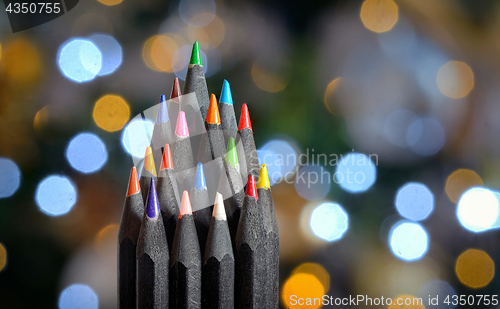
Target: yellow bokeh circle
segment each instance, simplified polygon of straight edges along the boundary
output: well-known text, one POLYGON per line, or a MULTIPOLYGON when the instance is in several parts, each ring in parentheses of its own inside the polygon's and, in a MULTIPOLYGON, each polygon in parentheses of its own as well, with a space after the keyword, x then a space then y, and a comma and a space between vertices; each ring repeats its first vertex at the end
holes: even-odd
POLYGON ((461 282, 463 284, 471 288, 481 288, 486 286, 490 283, 494 276, 495 270, 495 264, 494 262, 487 253, 481 250, 473 249, 469 249, 460 255, 457 260, 455 270, 457 276, 461 282))
POLYGON ((450 61, 445 64, 440 68, 438 72, 436 81, 439 89, 443 94, 451 98, 456 99, 465 97, 473 89, 474 85, 474 75, 472 70, 466 63, 458 61, 450 61))
POLYGON ((392 303, 388 306, 388 309, 425 309, 425 306, 423 305, 424 301, 423 299, 410 295, 400 295, 392 299, 392 303))
POLYGON ((121 3, 124 1, 122 0, 96 0, 99 2, 105 5, 110 6, 116 5, 121 3))
POLYGON ((457 203, 463 193, 470 188, 479 186, 483 186, 483 181, 479 175, 475 172, 469 169, 458 169, 448 176, 446 183, 445 190, 447 195, 452 202, 457 203))
POLYGON ((325 288, 318 279, 313 275, 305 273, 298 273, 292 275, 285 283, 282 292, 282 301, 286 308, 319 308, 323 305, 317 300, 322 298, 325 293, 325 288))
POLYGON ((398 7, 393 0, 366 0, 363 4, 361 8, 360 17, 365 27, 373 32, 380 33, 388 31, 392 29, 398 20, 398 7))
POLYGON ((7 259, 7 252, 3 244, 0 244, 0 271, 3 270, 6 265, 7 259))
POLYGON ((168 35, 162 34, 164 35, 156 35, 150 38, 144 43, 142 52, 142 56, 144 61, 148 67, 156 71, 163 72, 173 72, 172 61, 174 54, 179 48, 175 40, 168 35))
POLYGON ((116 95, 105 95, 97 101, 94 107, 93 116, 95 123, 101 128, 107 131, 111 132, 121 130, 128 121, 130 117, 130 110, 129 106, 125 100, 121 97, 116 95))

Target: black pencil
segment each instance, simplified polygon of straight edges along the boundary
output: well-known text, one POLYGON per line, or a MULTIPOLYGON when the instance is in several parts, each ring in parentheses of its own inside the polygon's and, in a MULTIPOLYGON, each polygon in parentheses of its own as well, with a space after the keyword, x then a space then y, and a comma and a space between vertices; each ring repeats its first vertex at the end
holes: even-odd
POLYGON ((230 136, 231 137, 236 138, 236 134, 238 130, 238 127, 235 114, 232 96, 230 86, 226 79, 224 80, 219 100, 219 110, 221 118, 221 126, 224 133, 226 144, 230 136))
POLYGON ((160 211, 154 178, 151 178, 150 188, 139 235, 137 246, 137 308, 168 308, 169 300, 169 287, 168 283, 169 273, 169 253, 165 229, 160 215, 160 211))
POLYGON ((191 195, 193 215, 197 233, 200 246, 200 251, 203 256, 209 229, 212 212, 212 207, 210 207, 210 203, 208 193, 204 172, 202 163, 201 162, 197 164, 196 180, 195 184, 191 190, 191 195))
POLYGON ((266 253, 266 277, 264 289, 266 300, 266 308, 278 308, 279 304, 279 234, 278 223, 274 206, 270 184, 266 165, 262 163, 259 175, 259 179, 257 184, 258 202, 263 215, 263 221, 265 237, 264 249, 266 253))
POLYGON ((209 99, 208 92, 202 60, 198 42, 194 41, 193 47, 189 65, 185 81, 183 94, 188 94, 194 92, 196 96, 201 113, 202 119, 206 119, 209 103, 209 99))
POLYGON ((253 175, 254 177, 258 177, 259 169, 259 164, 256 149, 253 133, 253 131, 251 123, 247 104, 244 103, 242 107, 238 131, 241 137, 241 141, 243 145, 245 155, 245 159, 247 170, 247 175, 253 175))
POLYGON ((217 192, 210 225, 203 262, 202 273, 202 303, 204 309, 234 309, 234 285, 235 275, 234 270, 235 264, 231 240, 225 212, 223 198, 221 194, 217 192))
POLYGON ((192 210, 188 192, 184 190, 182 198, 179 216, 174 239, 170 264, 170 307, 180 309, 197 309, 201 308, 201 257, 192 210))
MULTIPOLYGON (((179 80, 176 76, 173 81, 172 88, 170 96, 170 104, 168 104, 168 111, 169 115, 178 115, 179 111, 181 110, 180 105, 180 101, 181 91, 180 87, 179 80)), ((176 123, 173 122, 175 121, 170 121, 171 128, 172 132, 175 132, 175 127, 176 123)), ((172 134, 173 141, 170 144, 175 141, 175 136, 172 134)))
POLYGON ((136 246, 144 210, 144 205, 136 169, 134 165, 131 171, 127 193, 124 204, 118 236, 118 308, 123 309, 131 309, 136 308, 136 246))
POLYGON ((148 146, 146 150, 145 156, 143 162, 143 168, 141 173, 140 182, 141 189, 142 193, 143 201, 146 201, 149 190, 150 183, 152 178, 156 179, 157 176, 155 164, 152 148, 148 146))
POLYGON ((182 191, 186 189, 189 190, 194 182, 194 167, 195 167, 187 123, 185 113, 186 112, 182 111, 178 115, 175 133, 176 142, 172 145, 172 151, 173 161, 176 171, 176 176, 182 191))
POLYGON ((205 163, 220 157, 222 158, 225 154, 225 148, 224 137, 221 125, 221 121, 216 99, 215 95, 211 94, 210 103, 206 118, 205 119, 205 125, 206 133, 202 139, 198 157, 198 161, 205 163))
POLYGON ((163 150, 164 145, 168 143, 169 144, 174 142, 173 138, 171 125, 165 95, 161 95, 159 104, 158 108, 156 121, 154 125, 151 142, 151 146, 153 151, 154 160, 157 165, 156 168, 159 169, 159 165, 161 161, 163 150))
POLYGON ((266 278, 265 269, 267 252, 264 251, 264 231, 262 214, 258 204, 258 198, 254 176, 248 176, 247 188, 236 236, 235 275, 235 308, 244 309, 259 309, 267 308, 265 302, 265 294, 263 288, 266 278))
POLYGON ((179 204, 180 202, 177 184, 174 173, 174 168, 169 144, 165 144, 161 164, 158 176, 158 183, 157 190, 160 207, 161 212, 168 242, 169 249, 171 252, 179 210, 179 204))

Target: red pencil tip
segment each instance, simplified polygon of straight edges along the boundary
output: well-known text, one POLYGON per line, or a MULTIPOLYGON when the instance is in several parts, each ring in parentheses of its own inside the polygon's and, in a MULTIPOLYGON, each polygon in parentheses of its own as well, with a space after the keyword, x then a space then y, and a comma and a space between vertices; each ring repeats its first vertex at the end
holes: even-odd
POLYGON ((257 200, 258 200, 258 196, 255 181, 255 179, 253 175, 250 175, 248 179, 246 194, 248 196, 253 197, 257 200))
POLYGON ((173 84, 170 99, 179 98, 177 97, 181 96, 181 91, 179 81, 180 80, 176 77, 173 82, 173 84))
POLYGON ((164 148, 161 164, 160 169, 160 171, 166 169, 174 169, 172 157, 170 147, 168 143, 167 143, 164 148))
POLYGON ((179 215, 179 219, 180 218, 185 215, 192 215, 192 207, 190 201, 189 194, 187 190, 186 189, 183 193, 179 215))
POLYGON ((252 127, 249 114, 248 107, 246 103, 244 103, 242 107, 240 118, 240 120, 238 129, 239 131, 245 128, 247 128, 253 131, 252 128, 252 127))
POLYGON ((135 166, 133 166, 131 172, 130 176, 128 189, 127 196, 128 197, 139 192, 140 190, 140 186, 137 171, 135 166))
POLYGON ((207 123, 212 124, 219 124, 221 123, 220 119, 220 115, 219 112, 216 98, 214 94, 211 94, 210 102, 207 114, 206 121, 207 123))

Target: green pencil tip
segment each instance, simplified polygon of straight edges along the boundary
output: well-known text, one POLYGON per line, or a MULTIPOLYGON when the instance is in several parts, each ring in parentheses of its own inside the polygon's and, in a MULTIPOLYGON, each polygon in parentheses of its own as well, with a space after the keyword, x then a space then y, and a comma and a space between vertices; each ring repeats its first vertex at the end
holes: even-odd
POLYGON ((235 141, 233 137, 230 137, 228 141, 227 150, 226 157, 225 155, 226 162, 232 166, 234 169, 238 163, 238 159, 237 152, 235 146, 235 141))
POLYGON ((196 64, 202 66, 203 66, 200 52, 199 45, 198 41, 195 41, 193 45, 193 47, 190 61, 190 65, 192 65, 196 64))

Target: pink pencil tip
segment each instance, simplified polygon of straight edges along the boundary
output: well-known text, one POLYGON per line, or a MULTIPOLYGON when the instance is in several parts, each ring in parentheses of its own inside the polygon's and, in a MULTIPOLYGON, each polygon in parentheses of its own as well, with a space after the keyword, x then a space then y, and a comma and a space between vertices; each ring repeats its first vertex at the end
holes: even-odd
POLYGON ((187 214, 190 215, 192 215, 192 207, 190 201, 189 194, 187 190, 186 189, 183 193, 179 215, 179 218, 187 214))
POLYGON ((176 135, 180 137, 185 137, 189 136, 189 132, 186 119, 185 113, 184 111, 180 111, 178 116, 177 121, 175 132, 176 135))

